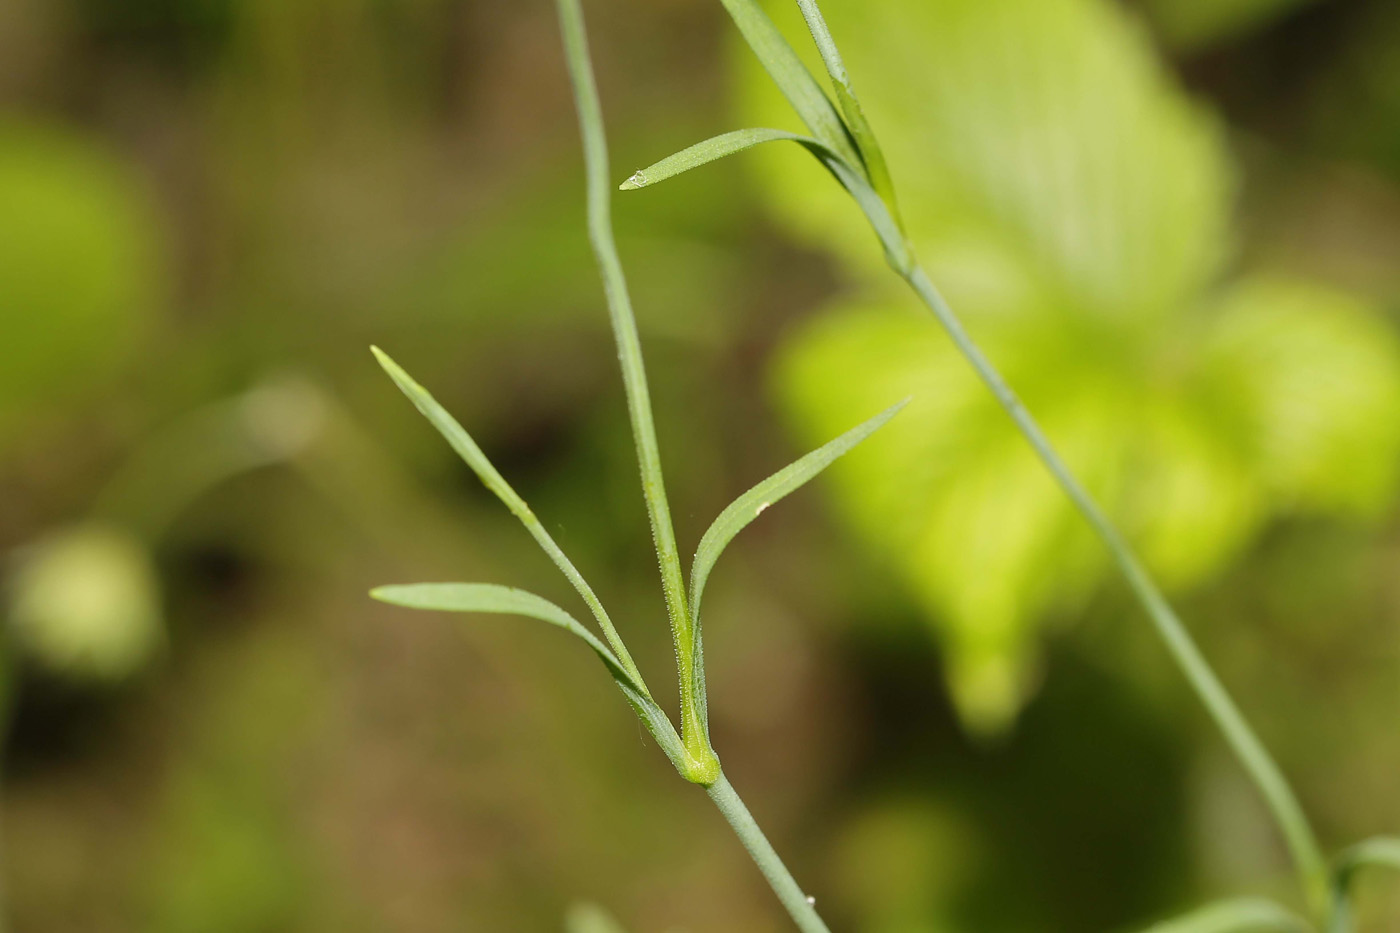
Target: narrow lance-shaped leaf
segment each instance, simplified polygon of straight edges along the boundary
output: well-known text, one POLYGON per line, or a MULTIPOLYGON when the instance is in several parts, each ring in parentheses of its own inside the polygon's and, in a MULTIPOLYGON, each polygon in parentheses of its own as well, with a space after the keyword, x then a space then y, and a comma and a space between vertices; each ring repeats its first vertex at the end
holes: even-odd
POLYGON ((754 0, 722 0, 726 9, 762 65, 814 136, 855 166, 861 164, 859 153, 840 115, 817 81, 773 22, 754 0))
POLYGON ((605 644, 563 609, 551 602, 529 592, 500 585, 472 583, 426 583, 420 584, 382 586, 372 591, 370 596, 383 602, 412 609, 464 613, 493 613, 525 616, 559 627, 584 641, 601 659, 645 726, 678 769, 682 767, 685 755, 683 746, 670 721, 648 694, 645 687, 605 644))
POLYGON ((1339 873, 1349 874, 1361 868, 1372 867, 1385 868, 1400 871, 1400 837, 1376 837, 1357 844, 1346 850, 1339 859, 1338 866, 1339 873))
POLYGON ((575 588, 597 620, 609 644, 643 695, 650 696, 644 680, 607 614, 593 590, 524 501, 494 467, 465 429, 419 384, 378 347, 371 347, 376 359, 399 388, 448 442, 488 489, 492 491, 522 523, 540 546, 575 588))
POLYGON ((704 534, 698 547, 692 567, 690 583, 692 609, 698 620, 700 601, 709 575, 722 552, 737 534, 773 504, 800 488, 892 419, 910 400, 905 399, 818 449, 808 454, 759 483, 732 502, 717 518, 704 534))
POLYGON ((893 184, 886 160, 852 85, 842 57, 816 0, 797 0, 799 6, 830 77, 847 127, 862 157, 868 178, 876 191, 883 198, 895 220, 899 220, 893 184))
POLYGON ((1242 898, 1212 904, 1180 917, 1153 925, 1141 933, 1307 933, 1309 926, 1295 914, 1274 902, 1262 899, 1242 898))
POLYGON ((1334 873, 1334 909, 1333 930, 1348 930, 1352 928, 1352 889, 1355 877, 1361 869, 1378 868, 1400 871, 1400 838, 1390 837, 1376 837, 1351 846, 1338 857, 1334 873))
POLYGON ((776 129, 755 128, 734 131, 703 141, 636 172, 620 188, 625 191, 648 187, 703 165, 767 142, 788 141, 801 145, 822 163, 852 196, 867 217, 883 247, 890 264, 901 273, 909 269, 912 261, 903 232, 889 205, 871 185, 862 169, 821 140, 776 129))
POLYGON ((748 128, 721 134, 691 146, 636 172, 620 186, 620 190, 628 191, 650 186, 696 168, 767 142, 780 141, 795 142, 807 148, 824 163, 830 160, 843 161, 841 156, 824 143, 816 139, 782 130, 767 128, 748 128))
POLYGON ((690 585, 690 601, 695 627, 694 665, 701 674, 698 704, 702 725, 708 730, 707 696, 703 686, 703 640, 700 610, 701 598, 709 575, 722 552, 738 533, 775 502, 795 491, 885 424, 908 403, 906 399, 788 466, 756 485, 726 508, 703 535, 691 568, 690 585))

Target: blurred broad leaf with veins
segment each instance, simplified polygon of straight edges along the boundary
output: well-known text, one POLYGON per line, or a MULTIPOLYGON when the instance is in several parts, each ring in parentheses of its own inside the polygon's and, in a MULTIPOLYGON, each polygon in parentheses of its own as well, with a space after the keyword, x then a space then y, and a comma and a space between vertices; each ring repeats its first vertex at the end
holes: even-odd
MULTIPOLYGON (((932 274, 1081 477, 1113 511, 1167 586, 1188 587, 1227 567, 1271 517, 1293 509, 1366 516, 1391 502, 1400 450, 1400 350, 1395 335, 1362 300, 1269 270, 1230 273, 1231 167, 1220 128, 1167 78, 1143 32, 1117 6, 1095 0, 825 0, 825 7, 894 171, 905 221, 932 274)), ((788 152, 755 153, 772 207, 797 233, 832 248, 847 261, 859 292, 793 333, 779 356, 774 379, 785 412, 807 439, 828 437, 893 396, 914 395, 907 416, 835 468, 844 510, 874 547, 885 549, 943 639, 952 693, 969 727, 987 732, 1006 727, 1027 697, 1038 652, 1036 630, 1047 619, 1070 612, 1103 580, 1107 560, 1071 506, 936 326, 905 300, 838 190, 788 152)), ((762 74, 739 55, 745 123, 782 126, 785 109, 762 74)), ((803 35, 795 4, 779 1, 768 8, 793 37, 803 35)))

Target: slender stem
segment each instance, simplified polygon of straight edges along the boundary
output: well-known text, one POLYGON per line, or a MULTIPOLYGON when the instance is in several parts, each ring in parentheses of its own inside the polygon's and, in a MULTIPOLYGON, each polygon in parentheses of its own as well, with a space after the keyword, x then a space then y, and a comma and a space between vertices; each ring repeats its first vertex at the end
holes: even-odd
POLYGON ((630 420, 640 467, 641 479, 660 567, 678 668, 683 741, 694 762, 689 779, 707 785, 718 773, 720 767, 703 728, 694 655, 694 629, 687 604, 683 575, 665 491, 650 398, 636 323, 625 278, 612 233, 611 202, 614 185, 611 181, 601 105, 591 65, 580 0, 556 0, 583 139, 587 172, 589 236, 602 276, 627 397, 630 420))
POLYGON ((1289 784, 1195 644, 1194 640, 1119 532, 1068 468, 1032 416, 977 345, 922 268, 916 264, 904 276, 1025 437, 1042 462, 1105 545, 1170 652, 1261 794, 1282 832, 1312 909, 1321 917, 1328 914, 1332 897, 1326 865, 1311 827, 1289 784))
POLYGON ((802 933, 829 933, 828 928, 817 913, 814 899, 804 893, 760 829, 751 814, 726 777, 721 773, 716 781, 705 790, 731 826, 802 933))

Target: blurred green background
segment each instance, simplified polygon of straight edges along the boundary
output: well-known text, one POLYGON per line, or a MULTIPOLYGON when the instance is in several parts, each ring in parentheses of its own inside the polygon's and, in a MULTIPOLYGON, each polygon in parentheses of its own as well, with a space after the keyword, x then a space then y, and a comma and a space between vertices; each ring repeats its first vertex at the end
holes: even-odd
MULTIPOLYGON (((551 3, 468 0, 0 0, 0 542, 4 549, 0 912, 13 931, 560 931, 575 901, 601 902, 632 931, 774 931, 789 923, 704 795, 677 779, 586 651, 541 625, 414 615, 369 602, 371 585, 446 578, 511 583, 573 605, 549 563, 380 374, 366 346, 383 345, 461 418, 592 580, 654 683, 666 683, 671 654, 605 312, 584 235, 581 162, 551 3)), ((892 163, 910 230, 941 287, 1152 565, 1291 777, 1329 846, 1400 827, 1400 4, 1388 0, 828 0, 823 4, 892 163)), ((620 247, 632 278, 682 549, 735 494, 905 394, 916 400, 890 428, 737 540, 711 582, 707 618, 712 718, 725 769, 835 928, 892 933, 1123 931, 1221 894, 1290 894, 1289 866, 1264 811, 1091 540, 928 319, 881 268, 877 245, 835 187, 797 148, 771 147, 617 200, 620 247)), ((747 124, 796 128, 713 0, 601 0, 587 4, 618 178, 702 137, 747 124)), ((1366 931, 1400 930, 1400 891, 1378 879, 1361 890, 1366 931)), ((768 5, 805 49, 794 3, 768 5)))

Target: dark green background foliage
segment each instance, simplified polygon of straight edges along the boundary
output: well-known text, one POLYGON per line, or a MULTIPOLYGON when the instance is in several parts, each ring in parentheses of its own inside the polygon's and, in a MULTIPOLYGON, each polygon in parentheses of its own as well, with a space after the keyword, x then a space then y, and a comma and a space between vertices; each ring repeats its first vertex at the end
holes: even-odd
MULTIPOLYGON (((658 695, 669 704, 670 649, 606 316, 584 234, 580 152, 550 3, 461 0, 0 0, 0 542, 6 550, 0 708, 6 733, 0 803, 4 917, 23 932, 560 930, 572 902, 603 902, 632 930, 777 931, 787 922, 726 828, 648 742, 591 657, 541 625, 409 615, 367 600, 369 586, 399 579, 478 579, 525 587, 578 611, 545 559, 388 385, 365 348, 383 345, 461 419, 597 587, 658 695)), ((827 0, 823 5, 893 169, 906 222, 935 278, 1085 480, 1134 539, 1298 787, 1327 844, 1400 829, 1400 501, 1400 10, 1389 0, 827 0)), ((681 548, 736 494, 802 453, 912 393, 910 409, 825 477, 754 523, 715 572, 705 600, 712 728, 727 771, 835 928, 900 933, 1115 931, 1222 894, 1289 894, 1288 864, 1264 812, 1080 524, 934 327, 894 285, 856 211, 797 147, 769 147, 617 200, 620 247, 633 282, 681 548)), ((701 138, 744 124, 795 129, 714 0, 599 0, 588 7, 618 177, 701 138)), ((1400 930, 1400 895, 1379 880, 1360 891, 1364 930, 1400 930)), ((772 0, 774 15, 807 47, 795 4, 772 0)))

